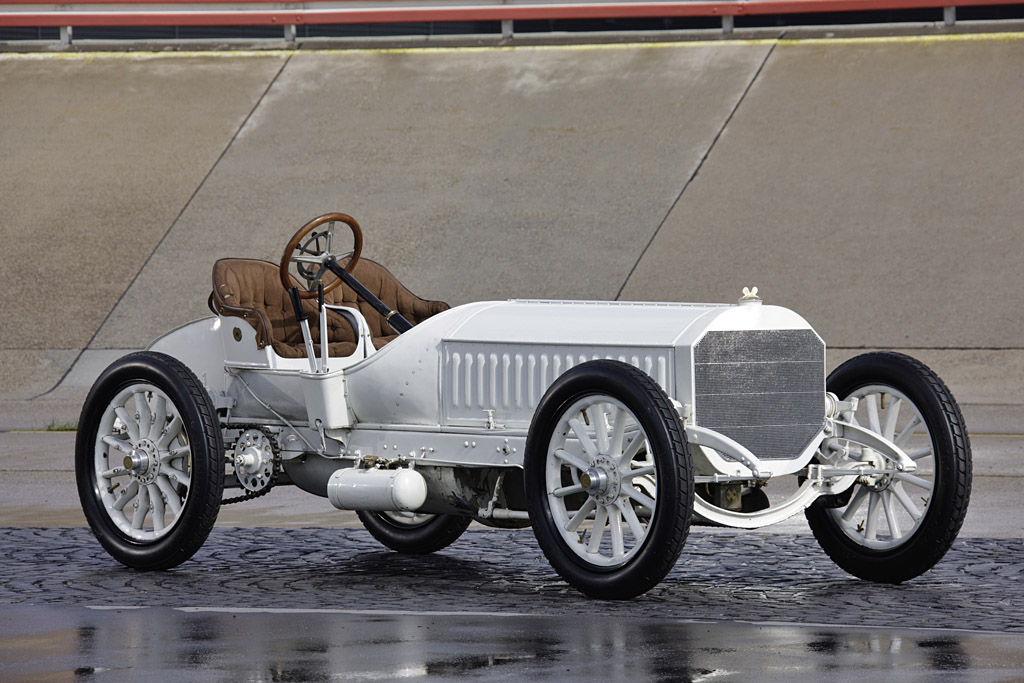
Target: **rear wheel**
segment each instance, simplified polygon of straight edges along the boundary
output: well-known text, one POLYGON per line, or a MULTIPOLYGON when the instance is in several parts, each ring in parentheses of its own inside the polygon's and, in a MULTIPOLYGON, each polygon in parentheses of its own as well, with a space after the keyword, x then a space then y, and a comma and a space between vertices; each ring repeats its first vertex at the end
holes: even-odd
POLYGON ((201 547, 217 518, 223 489, 224 451, 218 422, 207 392, 192 372, 182 363, 164 354, 145 352, 127 355, 107 368, 94 385, 83 406, 76 441, 76 476, 82 509, 95 536, 110 555, 123 564, 138 569, 167 569, 185 562, 201 547))
POLYGON ((456 515, 445 515, 423 514, 411 512, 391 512, 357 511, 357 516, 371 535, 384 545, 398 552, 413 554, 428 554, 442 549, 452 544, 465 532, 473 519, 456 515))
POLYGON ((586 595, 609 599, 627 599, 640 595, 659 583, 674 566, 687 536, 692 513, 694 489, 691 461, 679 416, 662 389, 646 373, 618 361, 600 360, 580 364, 557 379, 538 405, 526 444, 525 465, 527 503, 534 532, 546 557, 562 578, 586 595))
MULTIPOLYGON (((928 367, 913 358, 895 353, 868 353, 852 359, 835 370, 827 380, 828 389, 842 399, 856 397, 859 401, 857 411, 843 418, 880 435, 900 447, 918 465, 916 471, 861 476, 848 492, 819 500, 805 512, 812 531, 825 552, 844 570, 863 579, 894 584, 919 576, 937 563, 951 546, 963 522, 967 509, 971 486, 971 452, 962 414, 947 387, 928 367)), ((866 463, 879 468, 886 462, 869 448, 841 440, 837 445, 849 447, 849 453, 840 465, 866 463)))

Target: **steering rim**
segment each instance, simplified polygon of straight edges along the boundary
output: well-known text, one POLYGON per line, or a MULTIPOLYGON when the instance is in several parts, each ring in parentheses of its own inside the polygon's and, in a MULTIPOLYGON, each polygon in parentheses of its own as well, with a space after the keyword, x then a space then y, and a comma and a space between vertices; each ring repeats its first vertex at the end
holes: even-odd
MULTIPOLYGON (((350 258, 343 269, 351 273, 360 257, 362 245, 362 232, 357 220, 343 213, 328 213, 313 219, 298 230, 289 241, 283 254, 280 265, 280 277, 282 284, 287 291, 296 284, 288 271, 292 261, 296 261, 300 276, 306 279, 309 284, 306 288, 299 287, 298 296, 303 299, 316 298, 318 286, 327 270, 326 264, 330 259, 350 258), (333 235, 333 224, 339 222, 346 224, 353 234, 354 244, 352 251, 334 253, 332 249, 333 235), (324 223, 332 224, 323 233, 313 232, 324 223), (321 240, 326 241, 326 245, 321 245, 321 240)), ((324 287, 324 293, 329 292, 341 284, 341 279, 336 279, 324 287)))

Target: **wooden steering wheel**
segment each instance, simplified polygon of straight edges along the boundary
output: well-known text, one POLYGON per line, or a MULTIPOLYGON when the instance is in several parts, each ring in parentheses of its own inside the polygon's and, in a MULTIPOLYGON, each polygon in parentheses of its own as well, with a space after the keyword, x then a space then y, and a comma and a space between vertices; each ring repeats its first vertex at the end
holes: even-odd
MULTIPOLYGON (((296 285, 289 272, 290 265, 294 260, 299 277, 306 281, 307 286, 298 288, 299 297, 303 299, 316 298, 323 276, 328 272, 327 263, 332 260, 349 259, 344 268, 351 273, 359 259, 362 247, 362 231, 357 221, 348 215, 340 213, 328 213, 312 220, 297 231, 287 244, 280 263, 280 276, 282 284, 287 291, 296 285), (354 243, 351 251, 334 252, 335 223, 344 223, 352 232, 354 243), (327 223, 327 228, 321 230, 316 229, 327 223)), ((329 292, 341 284, 341 279, 335 279, 324 287, 324 293, 329 292)))

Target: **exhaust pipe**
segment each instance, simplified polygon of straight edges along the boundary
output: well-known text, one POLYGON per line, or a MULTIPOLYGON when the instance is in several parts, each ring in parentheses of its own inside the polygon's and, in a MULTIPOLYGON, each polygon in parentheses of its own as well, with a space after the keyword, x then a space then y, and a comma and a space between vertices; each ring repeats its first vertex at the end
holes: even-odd
POLYGON ((387 470, 346 468, 338 470, 332 474, 327 483, 328 498, 332 505, 341 510, 392 511, 415 511, 425 503, 427 495, 427 486, 424 477, 414 470, 408 468, 387 470))

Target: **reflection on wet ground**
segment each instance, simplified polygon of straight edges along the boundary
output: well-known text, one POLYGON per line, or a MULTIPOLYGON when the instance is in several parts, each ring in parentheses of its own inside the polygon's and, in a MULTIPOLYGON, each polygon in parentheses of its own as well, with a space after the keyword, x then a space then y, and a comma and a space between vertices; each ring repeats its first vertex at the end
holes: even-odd
POLYGON ((137 572, 122 567, 105 555, 87 529, 0 529, 0 680, 136 680, 148 676, 218 681, 515 679, 670 681, 707 680, 912 680, 936 678, 979 681, 1024 681, 1024 539, 959 539, 941 564, 924 576, 897 587, 854 580, 836 568, 808 535, 763 535, 699 530, 692 533, 680 562, 661 585, 639 599, 622 603, 589 600, 559 581, 529 531, 469 531, 447 550, 428 556, 403 556, 385 551, 362 529, 217 528, 196 558, 172 572, 137 572))
POLYGON ((3 677, 12 680, 144 680, 148 678, 211 681, 351 681, 424 679, 439 681, 481 677, 491 680, 636 681, 760 680, 814 681, 877 680, 914 680, 947 677, 977 681, 1020 680, 1024 677, 1024 635, 943 631, 732 623, 710 623, 614 616, 582 620, 567 616, 420 614, 362 614, 338 611, 193 611, 168 608, 98 609, 22 605, 0 608, 6 626, 0 627, 3 677))

